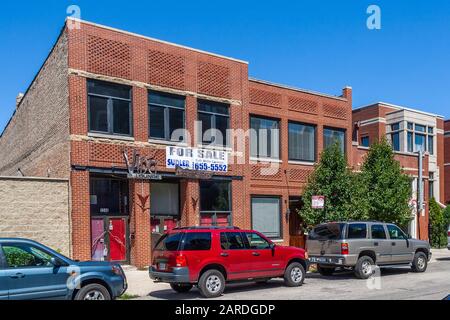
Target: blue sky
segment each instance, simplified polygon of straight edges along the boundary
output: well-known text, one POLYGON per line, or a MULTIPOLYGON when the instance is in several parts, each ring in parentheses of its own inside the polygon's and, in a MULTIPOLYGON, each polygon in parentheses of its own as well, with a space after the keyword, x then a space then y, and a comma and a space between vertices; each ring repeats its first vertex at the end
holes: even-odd
POLYGON ((6 124, 13 112, 17 93, 25 91, 53 45, 67 16, 66 9, 71 3, 80 6, 82 19, 205 50, 249 61, 249 76, 331 94, 339 94, 345 85, 353 86, 354 107, 377 101, 383 101, 440 114, 450 119, 450 1, 444 0, 424 1, 402 0, 390 1, 381 0, 289 1, 163 1, 73 1, 56 0, 52 1, 3 1, 0 8, 0 38, 2 42, 0 53, 0 132, 6 124), (381 7, 382 30, 369 30, 366 26, 366 9, 371 3, 381 7))

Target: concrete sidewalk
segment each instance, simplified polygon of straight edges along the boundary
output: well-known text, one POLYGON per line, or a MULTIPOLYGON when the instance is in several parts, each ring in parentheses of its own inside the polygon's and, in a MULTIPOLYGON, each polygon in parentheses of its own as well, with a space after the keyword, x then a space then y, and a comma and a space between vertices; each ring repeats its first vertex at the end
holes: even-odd
MULTIPOLYGON (((126 293, 130 295, 142 297, 149 295, 150 292, 157 291, 166 290, 170 289, 169 285, 165 283, 154 283, 150 278, 147 270, 143 271, 131 266, 123 266, 128 282, 129 287, 126 293)), ((432 259, 430 263, 446 259, 450 259, 450 250, 446 249, 432 249, 432 259)))

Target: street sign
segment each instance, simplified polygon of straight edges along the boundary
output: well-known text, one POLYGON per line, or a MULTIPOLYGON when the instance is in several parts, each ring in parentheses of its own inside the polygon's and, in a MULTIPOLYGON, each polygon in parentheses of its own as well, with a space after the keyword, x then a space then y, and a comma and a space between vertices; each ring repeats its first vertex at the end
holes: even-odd
POLYGON ((323 196, 312 196, 312 208, 315 209, 323 209, 324 207, 325 201, 325 197, 323 196))

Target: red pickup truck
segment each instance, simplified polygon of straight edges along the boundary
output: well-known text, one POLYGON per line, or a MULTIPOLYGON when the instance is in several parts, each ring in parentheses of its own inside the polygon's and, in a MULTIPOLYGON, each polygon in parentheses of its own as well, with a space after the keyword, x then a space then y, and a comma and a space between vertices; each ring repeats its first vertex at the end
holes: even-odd
POLYGON ((244 281, 267 282, 270 278, 283 277, 286 285, 291 287, 302 285, 308 266, 308 260, 307 253, 303 249, 276 245, 259 232, 251 230, 241 230, 235 227, 189 227, 175 229, 164 235, 158 242, 153 252, 153 260, 149 272, 151 279, 156 281, 169 283, 176 292, 187 292, 196 284, 201 294, 208 298, 220 296, 224 292, 226 282, 237 281, 244 281))

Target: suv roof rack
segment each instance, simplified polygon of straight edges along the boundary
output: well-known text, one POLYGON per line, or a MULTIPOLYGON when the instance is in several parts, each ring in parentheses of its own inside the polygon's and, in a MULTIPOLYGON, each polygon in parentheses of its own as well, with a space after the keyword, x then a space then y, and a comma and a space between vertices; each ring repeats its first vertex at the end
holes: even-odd
POLYGON ((173 229, 176 230, 199 230, 218 229, 225 229, 236 230, 240 230, 240 228, 235 226, 228 226, 224 227, 216 226, 193 226, 189 227, 178 227, 173 229))

